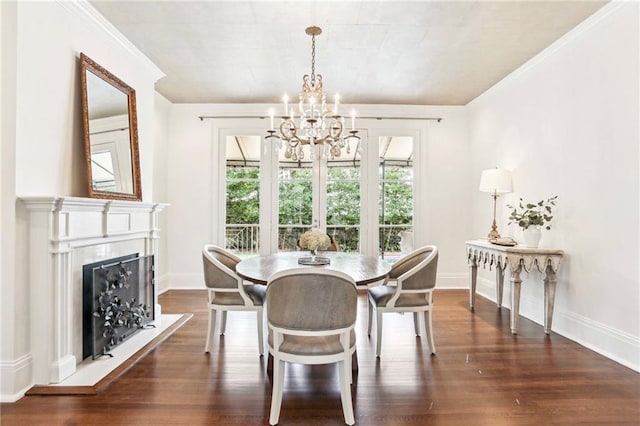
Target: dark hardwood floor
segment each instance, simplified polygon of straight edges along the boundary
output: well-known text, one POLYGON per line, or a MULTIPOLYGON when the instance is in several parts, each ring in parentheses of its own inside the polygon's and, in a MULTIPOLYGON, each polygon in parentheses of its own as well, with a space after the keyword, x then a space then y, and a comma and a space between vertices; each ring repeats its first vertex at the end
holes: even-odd
MULTIPOLYGON (((385 315, 381 360, 374 357, 375 341, 366 336, 366 298, 363 292, 359 299, 359 318, 357 327, 359 371, 352 386, 356 425, 529 425, 574 424, 615 425, 640 424, 640 375, 556 334, 544 335, 542 327, 521 317, 518 336, 512 336, 509 330, 509 312, 478 296, 475 314, 469 311, 467 291, 449 290, 435 293, 434 328, 437 356, 428 355, 428 344, 413 335, 412 315, 385 315)), ((266 359, 258 356, 254 313, 229 313, 226 336, 215 339, 214 351, 208 355, 203 352, 207 321, 205 291, 171 291, 159 296, 164 313, 194 313, 193 318, 98 396, 27 396, 14 404, 1 404, 0 421, 1 425, 202 425, 268 425, 271 385, 266 373, 266 359)), ((344 424, 335 366, 295 366, 287 369, 280 425, 331 425, 344 424)))

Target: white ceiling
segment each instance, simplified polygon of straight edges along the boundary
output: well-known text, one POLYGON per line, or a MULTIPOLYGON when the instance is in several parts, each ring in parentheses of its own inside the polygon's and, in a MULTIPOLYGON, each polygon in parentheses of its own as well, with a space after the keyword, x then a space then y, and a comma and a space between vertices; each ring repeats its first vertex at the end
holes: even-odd
POLYGON ((303 32, 307 26, 316 25, 322 28, 322 34, 316 38, 316 72, 323 75, 326 94, 340 93, 342 102, 350 104, 464 105, 482 93, 602 7, 607 1, 347 1, 317 1, 90 1, 98 10, 167 75, 157 83, 157 90, 174 103, 277 103, 285 92, 292 96, 299 92, 304 74, 311 73, 311 38, 303 32))

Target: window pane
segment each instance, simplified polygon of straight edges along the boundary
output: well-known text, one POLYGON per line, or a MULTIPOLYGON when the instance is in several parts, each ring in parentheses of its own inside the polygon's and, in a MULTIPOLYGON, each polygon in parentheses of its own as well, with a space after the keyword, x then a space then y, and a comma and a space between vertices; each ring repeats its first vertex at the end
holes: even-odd
POLYGON ((338 181, 336 182, 331 182, 327 184, 327 212, 326 221, 327 225, 359 225, 360 219, 360 186, 359 182, 338 181))
POLYGON ((412 224, 413 210, 413 182, 385 181, 380 184, 379 192, 381 195, 381 201, 379 204, 379 223, 388 225, 397 224, 412 224))
POLYGON ((280 153, 278 177, 279 181, 278 208, 278 251, 293 251, 298 250, 298 242, 300 235, 309 229, 312 223, 312 190, 313 164, 310 159, 295 162, 284 158, 283 149, 280 153))
POLYGON ((327 232, 338 246, 340 251, 351 252, 359 252, 361 212, 360 193, 360 153, 353 150, 348 156, 344 151, 344 156, 327 159, 326 211, 327 232))
POLYGON ((414 198, 413 181, 413 137, 381 137, 379 141, 380 156, 379 169, 379 209, 378 213, 379 233, 379 253, 384 258, 396 259, 412 249, 413 211, 414 198))
POLYGON ((312 217, 312 185, 311 180, 307 181, 281 182, 279 186, 279 225, 290 225, 294 224, 301 225, 311 225, 312 217))
POLYGON ((254 255, 258 253, 259 245, 259 219, 260 201, 259 197, 260 189, 259 175, 260 155, 260 136, 233 136, 226 139, 226 206, 225 247, 241 255, 254 255))

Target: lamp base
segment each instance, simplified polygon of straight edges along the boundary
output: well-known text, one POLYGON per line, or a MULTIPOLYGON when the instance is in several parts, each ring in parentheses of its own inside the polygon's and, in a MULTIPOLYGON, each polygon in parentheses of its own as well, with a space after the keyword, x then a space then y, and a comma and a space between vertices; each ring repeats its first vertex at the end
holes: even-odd
POLYGON ((490 233, 488 234, 488 238, 491 239, 496 239, 501 238, 500 234, 498 233, 497 229, 492 229, 490 233))
POLYGON ((497 225, 495 219, 495 217, 492 224, 491 230, 488 235, 488 238, 491 239, 496 239, 501 238, 501 237, 497 229, 497 225))

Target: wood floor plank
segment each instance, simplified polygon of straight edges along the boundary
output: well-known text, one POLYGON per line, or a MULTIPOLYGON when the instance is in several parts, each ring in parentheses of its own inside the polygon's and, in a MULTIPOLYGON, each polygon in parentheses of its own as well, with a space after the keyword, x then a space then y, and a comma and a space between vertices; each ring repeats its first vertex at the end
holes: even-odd
MULTIPOLYGON (((518 336, 510 335, 508 309, 498 310, 492 302, 477 297, 475 312, 469 312, 467 291, 448 290, 435 293, 434 328, 437 355, 430 356, 427 343, 414 335, 411 315, 385 314, 381 358, 375 358, 375 340, 366 338, 366 296, 360 294, 357 339, 359 370, 352 387, 356 423, 363 425, 453 425, 638 424, 640 420, 640 374, 635 372, 556 334, 545 335, 541 326, 521 317, 518 336)), ((213 350, 209 355, 203 352, 207 322, 206 291, 169 291, 159 298, 164 313, 194 313, 194 317, 97 395, 61 396, 27 396, 15 403, 0 405, 1 425, 71 425, 102 424, 133 425, 145 424, 164 425, 268 425, 271 385, 266 373, 266 357, 258 357, 254 313, 230 312, 228 318, 226 335, 215 337, 213 350)), ((334 425, 343 423, 336 367, 294 365, 286 369, 284 395, 280 420, 282 425, 334 425)))

